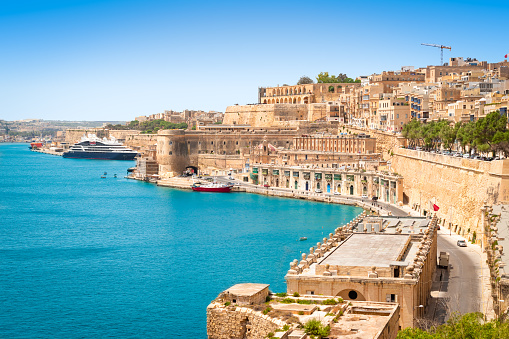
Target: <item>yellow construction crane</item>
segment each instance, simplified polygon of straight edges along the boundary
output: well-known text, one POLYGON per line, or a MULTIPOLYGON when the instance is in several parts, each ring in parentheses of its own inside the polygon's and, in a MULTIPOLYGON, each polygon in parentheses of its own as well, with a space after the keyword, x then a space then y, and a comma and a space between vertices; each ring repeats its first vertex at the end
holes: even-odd
POLYGON ((443 61, 443 49, 446 49, 451 50, 451 47, 442 45, 432 44, 421 43, 421 45, 427 46, 436 47, 441 49, 441 62, 440 66, 442 66, 444 64, 443 61))

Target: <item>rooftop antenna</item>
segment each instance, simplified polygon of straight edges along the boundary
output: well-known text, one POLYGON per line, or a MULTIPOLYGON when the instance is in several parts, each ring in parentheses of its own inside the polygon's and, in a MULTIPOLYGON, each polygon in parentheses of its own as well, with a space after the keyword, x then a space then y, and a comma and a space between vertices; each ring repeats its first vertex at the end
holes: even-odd
POLYGON ((421 43, 421 45, 427 46, 440 48, 441 50, 441 67, 444 63, 443 62, 443 49, 446 49, 451 50, 451 48, 452 47, 448 46, 433 44, 421 43))

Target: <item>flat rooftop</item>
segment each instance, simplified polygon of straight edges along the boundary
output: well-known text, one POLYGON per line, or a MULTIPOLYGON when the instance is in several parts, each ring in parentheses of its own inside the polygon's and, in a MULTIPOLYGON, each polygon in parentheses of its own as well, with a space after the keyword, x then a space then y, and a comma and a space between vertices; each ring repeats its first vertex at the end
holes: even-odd
POLYGON ((354 266, 363 266, 368 267, 372 266, 381 267, 390 267, 403 251, 410 235, 406 234, 371 234, 355 233, 338 247, 328 256, 318 263, 321 265, 354 266))
POLYGON ((252 296, 263 290, 269 286, 269 284, 244 283, 242 284, 237 284, 231 287, 225 291, 233 295, 240 296, 252 296))

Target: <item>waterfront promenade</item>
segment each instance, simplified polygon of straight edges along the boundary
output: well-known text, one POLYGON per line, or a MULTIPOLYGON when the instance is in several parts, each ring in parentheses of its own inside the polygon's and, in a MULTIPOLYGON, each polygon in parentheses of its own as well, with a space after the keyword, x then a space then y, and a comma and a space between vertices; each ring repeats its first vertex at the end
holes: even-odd
MULTIPOLYGON (((390 204, 385 202, 374 202, 370 199, 359 197, 361 196, 339 195, 335 195, 331 193, 317 193, 310 191, 305 191, 286 188, 272 187, 265 187, 244 182, 237 180, 231 180, 224 176, 213 177, 218 181, 224 183, 229 182, 233 182, 237 185, 233 188, 233 192, 244 192, 264 195, 298 199, 302 199, 319 202, 356 206, 375 212, 381 215, 406 216, 419 216, 419 212, 413 210, 406 206, 398 206, 394 204, 390 204)), ((160 186, 184 189, 190 189, 193 183, 192 179, 185 177, 174 177, 174 178, 158 180, 156 185, 160 186)))

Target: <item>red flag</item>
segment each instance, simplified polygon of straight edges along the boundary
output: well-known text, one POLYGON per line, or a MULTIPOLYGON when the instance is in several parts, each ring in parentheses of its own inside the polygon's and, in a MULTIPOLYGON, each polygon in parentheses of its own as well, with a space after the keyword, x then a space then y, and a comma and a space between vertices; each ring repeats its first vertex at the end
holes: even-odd
POLYGON ((508 55, 507 53, 505 56, 506 60, 507 59, 508 55))
POLYGON ((433 204, 433 209, 435 212, 439 210, 439 206, 438 206, 435 204, 433 204))

